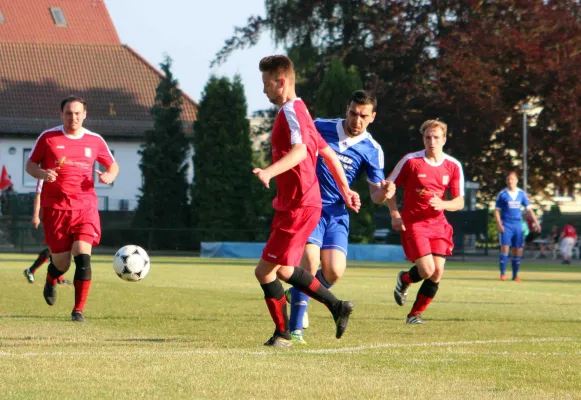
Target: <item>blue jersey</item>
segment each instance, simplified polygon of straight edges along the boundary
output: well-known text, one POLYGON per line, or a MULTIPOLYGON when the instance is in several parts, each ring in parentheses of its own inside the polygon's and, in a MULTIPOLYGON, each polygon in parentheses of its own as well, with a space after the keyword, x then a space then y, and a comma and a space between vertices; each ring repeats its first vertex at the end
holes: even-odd
POLYGON ((496 201, 496 209, 500 210, 500 215, 502 223, 517 224, 520 226, 522 218, 521 211, 522 206, 526 207, 530 204, 526 195, 521 189, 517 188, 515 192, 510 192, 508 188, 500 192, 496 201))
MULTIPOLYGON (((325 141, 336 153, 343 167, 349 186, 365 171, 369 183, 378 185, 385 178, 384 171, 384 153, 380 146, 367 131, 355 137, 350 137, 345 134, 343 127, 343 119, 315 119, 315 126, 325 141)), ((343 204, 344 200, 333 177, 320 155, 317 161, 316 171, 320 186, 323 206, 334 204, 343 204)))

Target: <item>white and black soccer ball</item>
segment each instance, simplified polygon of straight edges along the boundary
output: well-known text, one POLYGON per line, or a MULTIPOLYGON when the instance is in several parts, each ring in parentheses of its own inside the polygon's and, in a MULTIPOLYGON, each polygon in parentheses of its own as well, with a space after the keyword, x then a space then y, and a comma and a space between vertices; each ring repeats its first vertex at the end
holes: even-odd
POLYGON ((114 256, 113 265, 114 271, 121 279, 132 282, 140 281, 147 275, 150 269, 150 259, 146 251, 142 248, 136 245, 126 245, 118 250, 114 256))

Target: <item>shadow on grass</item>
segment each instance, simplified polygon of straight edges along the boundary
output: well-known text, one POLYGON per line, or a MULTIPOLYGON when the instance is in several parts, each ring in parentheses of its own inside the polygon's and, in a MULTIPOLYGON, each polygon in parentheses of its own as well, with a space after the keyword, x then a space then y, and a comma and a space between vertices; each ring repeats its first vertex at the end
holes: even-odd
MULTIPOLYGON (((64 318, 60 318, 52 316, 31 315, 0 315, 0 319, 33 319, 46 320, 50 320, 57 321, 64 320, 64 318)), ((70 317, 66 319, 68 320, 70 317)))

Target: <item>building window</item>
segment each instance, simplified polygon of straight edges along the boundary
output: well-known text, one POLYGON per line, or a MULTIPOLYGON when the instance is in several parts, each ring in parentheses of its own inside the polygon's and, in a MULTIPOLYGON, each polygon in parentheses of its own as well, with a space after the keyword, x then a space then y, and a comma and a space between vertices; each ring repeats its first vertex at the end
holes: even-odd
POLYGON ((3 24, 5 21, 4 17, 0 9, 0 24, 3 24))
POLYGON ((33 177, 26 172, 25 171, 26 164, 30 156, 31 150, 33 150, 29 148, 27 149, 23 149, 23 186, 26 187, 36 187, 37 179, 33 177))
POLYGON ((62 27, 66 27, 67 25, 66 20, 64 16, 64 14, 61 8, 51 7, 49 9, 51 13, 56 26, 62 27))
MULTIPOLYGON (((105 184, 100 182, 98 174, 94 171, 94 177, 95 187, 98 188, 109 188, 113 187, 114 183, 110 184, 105 184)), ((106 171, 106 168, 101 164, 99 162, 95 162, 94 170, 98 170, 104 172, 106 171)), ((110 150, 112 155, 114 156, 114 150, 110 150)))

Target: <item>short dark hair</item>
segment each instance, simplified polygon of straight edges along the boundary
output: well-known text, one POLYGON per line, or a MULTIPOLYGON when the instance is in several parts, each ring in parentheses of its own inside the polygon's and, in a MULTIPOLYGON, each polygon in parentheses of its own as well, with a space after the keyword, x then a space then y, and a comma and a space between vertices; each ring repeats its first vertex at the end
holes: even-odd
POLYGON ((353 92, 348 105, 354 103, 360 105, 372 105, 373 110, 371 111, 375 112, 377 107, 377 100, 376 96, 369 92, 364 90, 358 90, 353 92))
POLYGON ((273 55, 262 58, 259 64, 259 70, 262 72, 267 72, 277 77, 283 76, 294 76, 295 72, 293 62, 287 56, 283 55, 273 55))
POLYGON ((67 104, 73 102, 78 102, 82 104, 85 110, 86 110, 86 101, 82 98, 78 96, 74 95, 70 95, 61 102, 60 107, 61 112, 63 112, 66 105, 67 104))
POLYGON ((512 170, 507 173, 506 178, 507 178, 512 175, 514 175, 518 180, 519 176, 519 175, 517 171, 516 170, 512 170))

